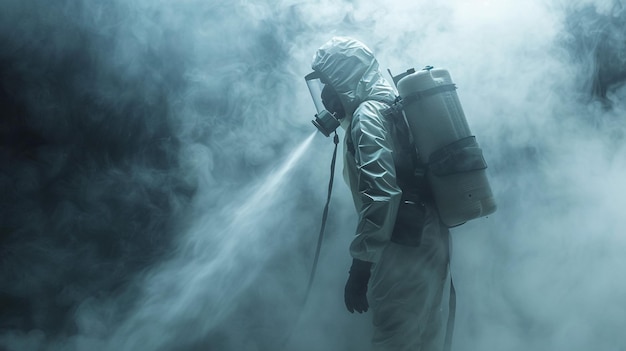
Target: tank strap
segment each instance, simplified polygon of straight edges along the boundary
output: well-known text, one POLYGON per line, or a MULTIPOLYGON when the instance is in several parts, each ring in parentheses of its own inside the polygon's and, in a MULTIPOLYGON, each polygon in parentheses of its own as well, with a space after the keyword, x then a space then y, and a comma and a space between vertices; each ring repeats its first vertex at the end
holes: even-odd
POLYGON ((425 173, 425 165, 420 161, 409 126, 404 117, 402 99, 398 95, 392 103, 387 100, 384 101, 380 100, 372 99, 386 104, 389 107, 383 111, 383 115, 394 123, 396 130, 400 136, 400 142, 403 148, 410 153, 413 165, 416 175, 423 176, 425 173))
MULTIPOLYGON (((402 132, 401 142, 405 148, 410 146, 413 150, 416 150, 414 146, 413 138, 410 132, 407 132, 410 130, 408 125, 404 118, 402 111, 403 111, 402 99, 397 95, 393 100, 389 98, 385 97, 370 96, 366 101, 369 100, 376 101, 387 105, 387 109, 382 111, 383 116, 393 122, 396 129, 402 132)), ((415 157, 417 158, 416 152, 415 157)))
POLYGON ((428 97, 444 92, 453 91, 457 89, 456 84, 444 84, 431 88, 421 91, 416 92, 408 95, 402 98, 402 103, 406 106, 428 97))
MULTIPOLYGON (((387 97, 381 97, 371 96, 366 100, 371 100, 383 103, 389 107, 382 111, 384 117, 392 122, 399 143, 405 155, 410 157, 411 167, 413 171, 412 176, 414 180, 414 185, 419 184, 423 185, 426 174, 427 166, 420 158, 417 152, 414 142, 412 134, 403 113, 402 99, 397 95, 393 100, 387 97)), ((350 138, 348 141, 348 148, 354 155, 354 147, 350 138)), ((417 190, 422 193, 420 197, 425 198, 426 194, 421 188, 417 190)), ((410 189, 403 189, 404 192, 410 189)))
MULTIPOLYGON (((388 106, 388 108, 382 111, 383 116, 390 119, 401 136, 400 141, 402 147, 409 151, 413 165, 414 172, 416 177, 424 177, 426 172, 426 165, 419 158, 409 126, 404 117, 403 110, 403 99, 397 95, 394 100, 388 97, 370 96, 365 101, 371 100, 382 103, 388 106)), ((350 154, 354 155, 355 151, 353 143, 349 131, 347 134, 347 147, 350 154)))

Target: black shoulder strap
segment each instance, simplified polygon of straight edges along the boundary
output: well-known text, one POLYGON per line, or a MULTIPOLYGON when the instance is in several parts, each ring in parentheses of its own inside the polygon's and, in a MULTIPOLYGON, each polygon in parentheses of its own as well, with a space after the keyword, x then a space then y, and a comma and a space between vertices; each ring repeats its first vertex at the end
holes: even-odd
MULTIPOLYGON (((412 164, 415 171, 416 175, 423 176, 426 167, 424 163, 421 162, 411 134, 410 129, 404 117, 403 110, 402 100, 398 95, 393 99, 389 97, 375 96, 370 96, 364 101, 373 100, 387 105, 386 109, 382 111, 384 117, 392 121, 397 135, 399 135, 399 142, 403 149, 410 155, 412 164)), ((346 142, 348 151, 353 155, 355 154, 355 148, 348 129, 346 142)))
POLYGON ((393 122, 396 133, 399 137, 399 141, 403 149, 411 155, 413 167, 417 172, 423 172, 424 164, 420 160, 414 142, 413 137, 410 132, 410 129, 406 120, 404 117, 402 100, 399 96, 395 98, 393 102, 390 103, 388 98, 378 98, 374 96, 369 99, 385 103, 389 107, 383 111, 383 115, 388 118, 393 122))

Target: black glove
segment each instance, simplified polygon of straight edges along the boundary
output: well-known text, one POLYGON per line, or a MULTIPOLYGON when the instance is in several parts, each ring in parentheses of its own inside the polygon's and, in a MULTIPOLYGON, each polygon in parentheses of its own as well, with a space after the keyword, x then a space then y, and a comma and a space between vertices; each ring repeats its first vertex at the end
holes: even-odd
POLYGON ((349 277, 346 284, 344 294, 344 298, 346 306, 349 312, 353 313, 355 310, 360 313, 367 311, 369 307, 366 295, 368 283, 371 273, 370 274, 372 262, 363 261, 354 258, 350 271, 349 277))

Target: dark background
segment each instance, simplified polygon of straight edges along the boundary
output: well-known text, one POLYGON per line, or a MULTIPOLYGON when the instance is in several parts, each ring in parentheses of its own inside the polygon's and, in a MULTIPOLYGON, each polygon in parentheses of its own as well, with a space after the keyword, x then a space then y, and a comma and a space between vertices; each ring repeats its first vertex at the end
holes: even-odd
POLYGON ((398 71, 408 68, 407 57, 422 63, 441 62, 455 71, 469 121, 486 151, 500 211, 490 218, 455 229, 459 294, 459 314, 456 349, 491 349, 582 350, 588 345, 626 348, 624 336, 613 329, 626 319, 610 311, 623 310, 625 285, 612 286, 624 264, 623 216, 618 213, 624 208, 626 60, 626 12, 621 2, 601 1, 560 6, 531 4, 540 16, 521 15, 517 24, 496 17, 515 18, 515 9, 475 1, 476 18, 450 6, 409 5, 418 19, 407 22, 396 9, 381 10, 360 1, 328 2, 316 6, 290 1, 276 3, 183 1, 178 4, 158 1, 115 2, 8 0, 0 4, 0 328, 0 347, 9 350, 273 350, 296 328, 292 349, 355 349, 366 344, 367 318, 343 314, 340 295, 349 260, 346 247, 355 221, 347 191, 339 178, 329 226, 330 238, 312 301, 303 311, 300 306, 310 268, 325 191, 332 145, 319 134, 283 177, 279 172, 287 157, 314 131, 309 122, 314 112, 303 80, 315 49, 335 34, 359 36, 398 71), (545 36, 533 37, 531 18, 553 24, 545 36), (488 67, 499 72, 479 76, 479 67, 488 67), (573 310, 585 317, 572 319, 573 310))

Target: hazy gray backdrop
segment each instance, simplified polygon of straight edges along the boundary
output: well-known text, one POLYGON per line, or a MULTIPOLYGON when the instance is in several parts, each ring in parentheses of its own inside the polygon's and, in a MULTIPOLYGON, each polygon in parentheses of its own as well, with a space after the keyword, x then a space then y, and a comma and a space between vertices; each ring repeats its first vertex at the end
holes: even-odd
POLYGON ((315 110, 303 79, 315 50, 335 34, 360 38, 376 53, 382 68, 396 72, 431 65, 450 69, 469 122, 487 158, 491 182, 499 207, 497 213, 453 229, 452 271, 459 296, 454 350, 581 350, 626 351, 626 281, 626 221, 626 12, 623 0, 436 1, 158 0, 1 0, 0 5, 0 344, 1 350, 147 350, 271 351, 362 350, 369 344, 370 314, 350 315, 343 306, 343 286, 350 263, 348 251, 356 220, 349 194, 341 178, 341 161, 316 283, 306 306, 302 305, 326 193, 333 144, 310 125, 315 110))

